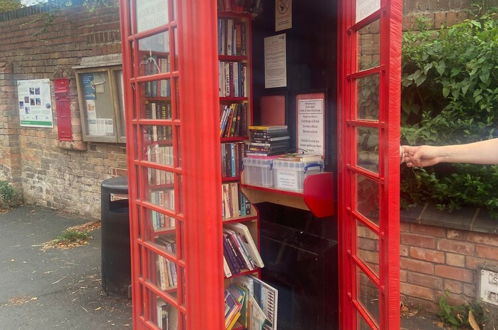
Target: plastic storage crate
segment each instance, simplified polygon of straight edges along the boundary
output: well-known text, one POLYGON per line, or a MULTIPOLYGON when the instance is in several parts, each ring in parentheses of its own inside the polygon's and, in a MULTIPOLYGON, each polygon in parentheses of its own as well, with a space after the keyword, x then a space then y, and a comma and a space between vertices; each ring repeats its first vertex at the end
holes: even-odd
POLYGON ((272 167, 273 159, 267 159, 247 157, 243 159, 244 170, 243 173, 244 179, 244 183, 251 185, 267 187, 273 187, 273 180, 272 167))
POLYGON ((301 162, 297 161, 275 160, 273 162, 273 180, 275 189, 294 191, 297 192, 303 192, 303 183, 306 176, 319 173, 323 171, 323 161, 319 161, 301 162))

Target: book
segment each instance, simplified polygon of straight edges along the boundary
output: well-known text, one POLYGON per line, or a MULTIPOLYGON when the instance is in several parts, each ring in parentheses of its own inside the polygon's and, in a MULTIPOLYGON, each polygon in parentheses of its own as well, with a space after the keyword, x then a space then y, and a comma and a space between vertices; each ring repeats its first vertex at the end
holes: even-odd
POLYGON ((237 233, 241 239, 241 240, 249 254, 255 265, 260 268, 264 268, 264 264, 258 249, 250 232, 248 227, 244 224, 240 223, 236 223, 232 224, 225 224, 225 227, 237 233))

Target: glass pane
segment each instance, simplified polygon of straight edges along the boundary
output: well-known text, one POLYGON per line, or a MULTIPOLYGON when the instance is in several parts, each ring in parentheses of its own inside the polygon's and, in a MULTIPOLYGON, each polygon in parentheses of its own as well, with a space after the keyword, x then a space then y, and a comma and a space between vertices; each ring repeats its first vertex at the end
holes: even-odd
POLYGON ((359 70, 363 70, 378 66, 379 66, 380 54, 380 43, 379 24, 378 20, 364 27, 357 32, 358 34, 357 38, 358 40, 358 64, 359 70))
POLYGON ((161 290, 169 293, 172 297, 176 297, 177 277, 177 268, 176 264, 172 261, 149 250, 149 260, 148 267, 149 265, 148 277, 147 279, 161 290))
POLYGON ((114 70, 116 71, 113 71, 114 76, 114 80, 117 88, 117 97, 119 109, 119 115, 120 119, 119 122, 120 133, 120 137, 125 137, 126 135, 126 118, 124 104, 125 104, 124 99, 123 71, 119 70, 114 70))
POLYGON ((146 218, 147 217, 146 231, 151 233, 146 239, 151 239, 151 237, 156 237, 158 233, 172 231, 174 232, 176 220, 173 218, 158 212, 151 210, 147 210, 146 218))
POLYGON ((174 156, 172 140, 172 126, 158 126, 154 125, 152 126, 142 126, 143 134, 144 153, 143 158, 144 160, 162 165, 173 166, 174 162, 174 156))
MULTIPOLYGON (((101 72, 97 72, 83 73, 79 75, 81 89, 83 94, 83 109, 80 109, 85 112, 86 122, 86 130, 88 135, 100 137, 111 137, 115 136, 114 119, 114 107, 110 83, 108 73, 106 70, 101 72)), ((30 100, 33 105, 39 100, 34 98, 30 100)))
POLYGON ((145 82, 140 84, 141 91, 143 96, 147 98, 150 101, 155 101, 153 102, 162 101, 170 101, 171 92, 170 79, 165 79, 163 80, 151 81, 145 82))
POLYGON ((379 239, 377 235, 366 226, 361 223, 362 222, 357 221, 357 239, 357 256, 379 277, 379 239))
POLYGON ((357 313, 358 326, 358 330, 370 330, 372 329, 366 322, 363 318, 360 313, 357 313))
POLYGON ((378 120, 379 110, 379 74, 374 74, 357 79, 357 116, 359 119, 374 120, 378 120))
POLYGON ((370 315, 376 322, 378 325, 379 315, 379 291, 375 285, 361 269, 357 267, 356 269, 357 287, 357 299, 370 315))
POLYGON ((145 1, 141 1, 136 1, 137 32, 141 32, 143 31, 152 29, 168 23, 169 14, 168 5, 168 0, 149 0, 145 1))
POLYGON ((181 168, 182 164, 182 156, 180 147, 181 135, 180 133, 181 131, 179 127, 175 127, 176 134, 175 141, 175 149, 177 157, 175 159, 175 167, 181 168))
POLYGON ((145 169, 147 178, 148 185, 147 189, 148 195, 146 198, 147 201, 153 204, 169 210, 174 211, 175 207, 174 184, 174 174, 172 173, 155 169, 148 168, 145 169))
POLYGON ((356 177, 357 182, 356 183, 357 196, 356 203, 356 210, 360 213, 366 217, 371 221, 378 225, 379 223, 379 189, 377 183, 362 175, 358 174, 356 177))
POLYGON ((363 168, 373 172, 378 173, 379 160, 378 149, 379 141, 378 130, 377 128, 363 127, 358 127, 357 130, 357 165, 363 168))
POLYGON ((138 43, 139 47, 140 65, 140 75, 149 75, 168 72, 170 71, 169 42, 169 32, 167 31, 142 39, 140 39, 138 43))
POLYGON ((178 323, 179 325, 178 316, 178 310, 173 306, 165 302, 165 301, 150 293, 151 299, 149 306, 150 306, 150 310, 151 320, 159 329, 166 330, 179 330, 178 323))
POLYGON ((356 18, 355 22, 358 22, 372 14, 379 9, 380 9, 380 0, 356 0, 356 18))

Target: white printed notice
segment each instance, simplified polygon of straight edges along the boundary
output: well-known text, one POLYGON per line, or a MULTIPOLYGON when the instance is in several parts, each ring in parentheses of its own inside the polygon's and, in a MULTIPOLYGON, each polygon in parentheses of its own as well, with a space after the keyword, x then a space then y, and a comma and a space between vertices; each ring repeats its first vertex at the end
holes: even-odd
POLYGON ((35 80, 17 80, 18 98, 18 105, 20 117, 20 125, 27 127, 42 127, 49 128, 53 127, 53 120, 51 98, 50 83, 50 79, 39 79, 35 80))
POLYGON ((315 154, 324 156, 324 98, 304 99, 298 99, 297 118, 297 149, 298 153, 315 154))
POLYGON ((367 17, 379 9, 380 9, 380 0, 356 0, 356 18, 355 22, 358 22, 367 17))
POLYGON ((480 291, 480 297, 483 301, 491 304, 498 305, 498 273, 483 269, 481 270, 480 291))
POLYGON ((292 0, 275 0, 275 31, 280 31, 292 28, 292 0))
POLYGON ((162 0, 149 0, 145 1, 136 1, 137 32, 140 32, 154 28, 168 23, 168 1, 162 0))
POLYGON ((287 87, 286 54, 286 34, 280 34, 275 36, 264 38, 264 54, 265 76, 265 88, 287 87))

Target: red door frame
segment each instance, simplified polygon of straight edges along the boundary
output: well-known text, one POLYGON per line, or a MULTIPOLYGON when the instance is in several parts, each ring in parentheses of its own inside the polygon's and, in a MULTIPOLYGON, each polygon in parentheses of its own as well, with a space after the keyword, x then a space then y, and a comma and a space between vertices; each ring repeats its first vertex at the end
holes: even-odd
POLYGON ((221 204, 221 172, 219 140, 219 122, 217 76, 217 14, 215 1, 181 0, 168 0, 170 17, 168 23, 148 31, 136 33, 133 20, 135 9, 133 0, 120 0, 120 8, 127 130, 127 146, 129 182, 130 222, 132 269, 133 325, 135 329, 155 328, 148 311, 153 307, 144 292, 150 292, 162 298, 179 311, 178 329, 197 329, 218 330, 224 327, 223 276, 221 209, 213 206, 221 204), (141 118, 138 114, 142 100, 138 91, 140 82, 171 78, 173 118, 168 125, 179 129, 172 132, 175 151, 175 167, 145 163, 140 154, 143 142, 141 125, 161 125, 159 121, 141 118), (153 286, 141 272, 147 268, 147 248, 151 246, 141 239, 146 218, 144 209, 156 211, 175 218, 177 222, 176 228, 177 248, 184 251, 177 252, 177 258, 168 257, 183 272, 178 272, 177 299, 172 299, 153 286), (176 29, 177 33, 169 32, 170 50, 173 71, 149 76, 139 76, 137 42, 141 38, 176 29), (179 180, 175 179, 175 202, 178 212, 174 213, 154 206, 139 197, 145 192, 144 176, 140 171, 146 167, 173 172, 179 180), (174 63, 177 59, 179 63, 176 71, 174 63), (175 108, 180 112, 175 116, 175 108))
POLYGON ((339 58, 338 65, 338 172, 339 257, 340 329, 358 329, 358 314, 364 316, 364 323, 374 329, 399 329, 400 325, 399 303, 399 153, 401 56, 402 0, 381 0, 379 9, 360 21, 355 23, 356 1, 341 0, 339 6, 338 39, 339 58), (379 236, 379 273, 378 277, 366 267, 356 255, 356 221, 362 220, 355 216, 355 173, 364 174, 378 183, 379 227, 368 221, 360 222, 379 236), (358 120, 356 113, 357 98, 355 91, 355 79, 367 76, 372 73, 379 73, 379 117, 377 121, 358 120), (358 70, 357 55, 357 31, 376 20, 380 20, 380 62, 378 67, 362 71, 358 70), (356 127, 370 127, 377 128, 379 133, 379 173, 371 174, 356 165, 357 152, 356 127), (375 323, 358 301, 357 292, 357 268, 362 269, 379 291, 379 319, 375 323))
MULTIPOLYGON (((173 170, 183 178, 180 184, 182 191, 183 214, 175 214, 182 224, 185 251, 174 263, 185 270, 184 284, 185 300, 173 305, 186 317, 179 317, 179 329, 197 329, 216 330, 223 329, 223 286, 221 209, 212 205, 221 205, 218 95, 217 82, 217 14, 215 1, 177 0, 177 17, 166 26, 157 28, 150 33, 134 34, 131 20, 134 10, 129 0, 120 0, 124 82, 126 97, 127 145, 129 176, 130 222, 132 241, 132 269, 133 323, 135 329, 149 328, 151 324, 142 315, 149 307, 141 292, 146 284, 139 276, 144 257, 139 233, 143 212, 138 210, 148 204, 139 198, 144 183, 139 171, 144 165, 136 151, 136 144, 141 147, 140 124, 152 125, 155 121, 133 118, 140 101, 134 97, 135 87, 148 78, 138 76, 138 62, 133 63, 131 54, 136 50, 137 38, 177 27, 179 69, 172 73, 154 75, 155 79, 178 78, 180 117, 171 123, 180 129, 180 137, 176 136, 178 150, 182 158, 181 165, 173 170)), ((380 239, 380 280, 376 282, 381 292, 380 329, 399 329, 399 109, 401 50, 401 0, 382 0, 381 9, 357 24, 363 24, 370 20, 381 18, 381 81, 379 166, 381 222, 378 232, 380 239)), ((354 35, 354 2, 347 0, 341 0, 339 14, 338 139, 339 161, 338 165, 339 199, 340 289, 341 329, 357 329, 354 289, 353 230, 351 213, 352 197, 351 170, 356 149, 355 138, 350 132, 351 110, 356 101, 351 88, 351 75, 356 71, 354 35)))

